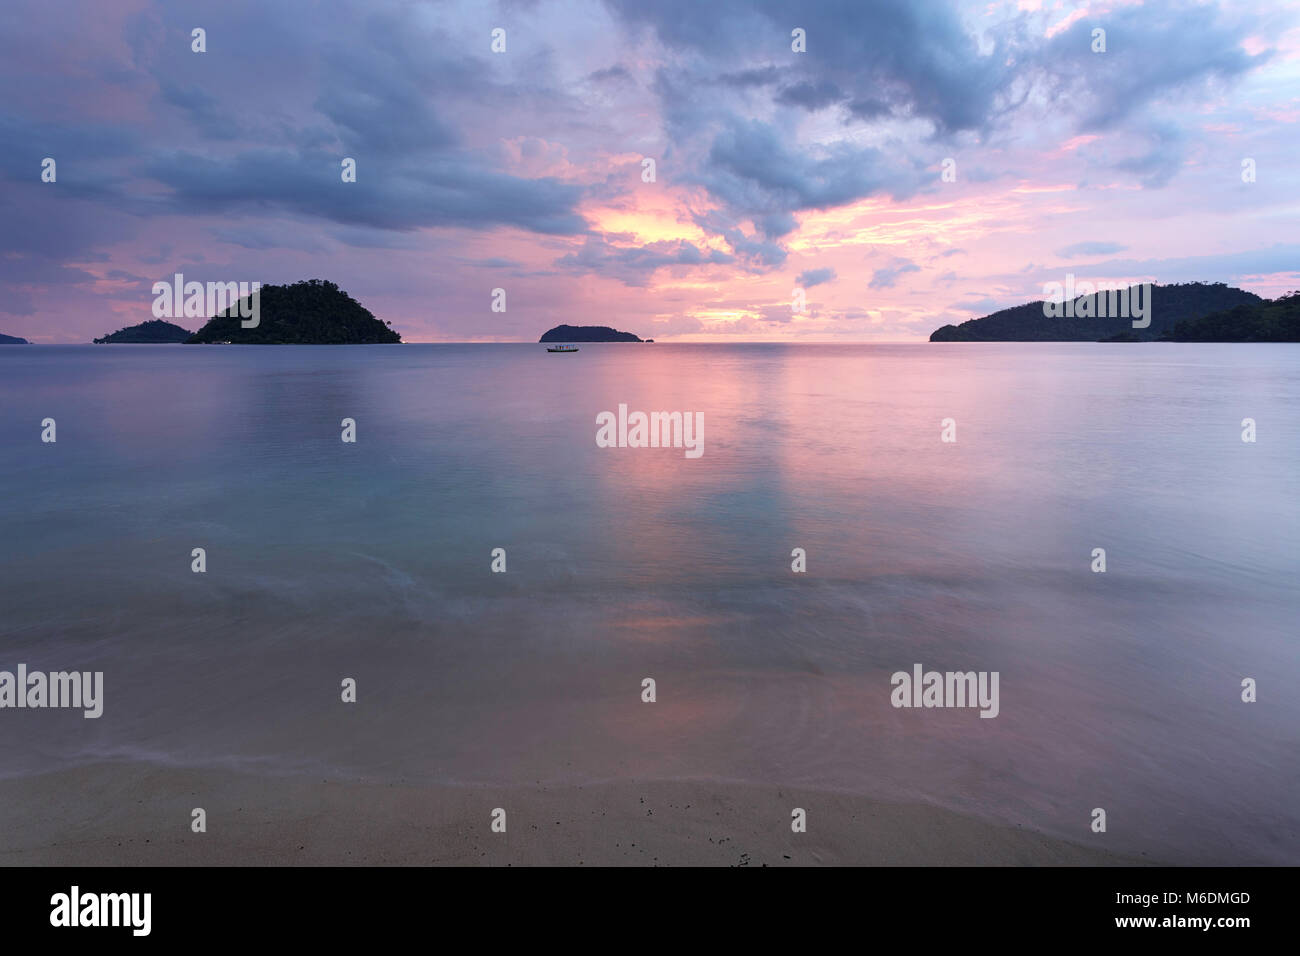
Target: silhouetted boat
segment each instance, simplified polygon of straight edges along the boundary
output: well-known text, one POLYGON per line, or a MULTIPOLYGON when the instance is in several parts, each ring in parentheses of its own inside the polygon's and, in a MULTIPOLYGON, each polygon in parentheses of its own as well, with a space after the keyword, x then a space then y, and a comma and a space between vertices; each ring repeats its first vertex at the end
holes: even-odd
POLYGON ((547 351, 550 352, 576 352, 580 350, 577 346, 569 345, 558 345, 554 346, 548 346, 547 351))

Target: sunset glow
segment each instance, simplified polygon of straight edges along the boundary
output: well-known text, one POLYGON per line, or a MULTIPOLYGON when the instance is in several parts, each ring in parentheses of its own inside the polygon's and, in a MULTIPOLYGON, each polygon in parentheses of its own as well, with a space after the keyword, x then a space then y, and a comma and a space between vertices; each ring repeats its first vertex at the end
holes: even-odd
POLYGON ((940 326, 1041 297, 1044 285, 1065 275, 1130 276, 1157 282, 1222 281, 1271 297, 1298 286, 1300 187, 1293 151, 1300 114, 1300 34, 1292 6, 1204 4, 1190 17, 1175 3, 820 4, 793 13, 776 4, 655 5, 577 0, 522 5, 337 3, 326 25, 306 0, 257 11, 218 2, 183 8, 140 1, 33 6, 3 39, 5 226, 0 254, 0 328, 36 342, 69 343, 148 317, 151 284, 181 270, 197 279, 334 280, 411 341, 531 341, 553 324, 615 324, 656 340, 919 341, 940 326), (210 52, 191 53, 188 35, 196 16, 207 25, 210 52), (791 51, 792 17, 809 35, 807 53, 791 51), (58 159, 58 183, 40 181, 41 161, 58 159), (489 50, 494 26, 510 36, 506 53, 489 50), (507 312, 489 310, 494 288, 508 290, 507 312), (357 182, 340 183, 339 162, 353 158, 357 182), (1105 52, 1092 50, 1097 27, 1108 30, 1105 52), (1240 177, 1247 157, 1259 172, 1251 184, 1240 177), (794 289, 804 289, 806 311, 792 309, 794 289))

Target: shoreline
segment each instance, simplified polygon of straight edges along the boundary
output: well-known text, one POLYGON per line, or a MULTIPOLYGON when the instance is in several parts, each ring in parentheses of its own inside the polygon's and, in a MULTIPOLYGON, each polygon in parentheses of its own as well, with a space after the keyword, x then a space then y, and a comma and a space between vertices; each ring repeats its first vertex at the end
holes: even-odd
POLYGON ((928 866, 1140 866, 1152 863, 1015 827, 994 825, 929 805, 888 803, 854 795, 797 788, 659 780, 550 787, 516 787, 389 784, 355 780, 263 776, 224 770, 170 768, 139 762, 111 762, 0 781, 0 866, 442 865, 731 866, 825 865, 928 866), (807 833, 793 833, 790 820, 795 806, 807 810, 807 833), (191 832, 191 811, 198 806, 206 811, 206 833, 191 832), (491 831, 494 809, 506 810, 506 833, 491 831))

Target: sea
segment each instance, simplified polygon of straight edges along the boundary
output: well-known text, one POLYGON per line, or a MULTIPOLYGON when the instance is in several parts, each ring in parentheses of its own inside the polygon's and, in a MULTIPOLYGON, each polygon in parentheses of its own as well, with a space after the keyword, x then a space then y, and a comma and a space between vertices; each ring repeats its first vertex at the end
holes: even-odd
POLYGON ((13 777, 106 760, 421 784, 557 785, 666 779, 802 787, 926 804, 1089 844, 1097 808, 1106 811, 1106 849, 1177 863, 1300 864, 1300 345, 980 343, 870 345, 586 344, 570 355, 527 344, 360 346, 0 346, 0 670, 103 672, 102 717, 70 709, 0 709, 0 776, 13 777), (895 707, 894 674, 925 670, 998 674, 997 717, 971 707, 895 707), (701 455, 676 447, 601 447, 597 420, 620 409, 701 416, 701 455))

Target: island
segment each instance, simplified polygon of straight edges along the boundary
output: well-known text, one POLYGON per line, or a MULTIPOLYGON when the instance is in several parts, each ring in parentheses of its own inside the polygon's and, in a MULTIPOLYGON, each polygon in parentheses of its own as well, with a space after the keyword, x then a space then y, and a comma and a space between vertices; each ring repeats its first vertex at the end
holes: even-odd
POLYGON ((0 334, 0 345, 17 345, 30 344, 25 338, 17 337, 0 334))
POLYGON ((296 344, 400 344, 401 338, 388 322, 381 321, 333 282, 311 278, 287 285, 264 285, 258 294, 257 325, 247 329, 243 325, 239 305, 247 315, 253 311, 246 300, 209 319, 205 325, 186 340, 186 344, 252 344, 273 345, 296 344))
POLYGON ((639 337, 631 333, 623 332, 604 326, 573 326, 561 324, 544 333, 539 340, 540 343, 569 343, 624 342, 643 342, 639 337))
POLYGON ((192 332, 172 323, 156 319, 121 329, 113 333, 92 340, 94 344, 176 344, 185 342, 192 336, 192 332))
MULTIPOLYGON (((930 342, 991 341, 1101 341, 1134 342, 1159 340, 1178 325, 1241 306, 1253 307, 1267 301, 1252 293, 1220 283, 1193 283, 1151 285, 1150 324, 1147 328, 1133 328, 1131 316, 1080 316, 1078 304, 1085 297, 1076 297, 1066 316, 1045 316, 1043 300, 1037 300, 954 325, 946 325, 931 333, 930 342)), ((1137 287, 1129 287, 1130 298, 1137 287)))
POLYGON ((1196 319, 1180 321, 1172 330, 1166 329, 1162 340, 1180 342, 1300 342, 1300 289, 1273 300, 1262 300, 1256 303, 1240 305, 1196 319))

